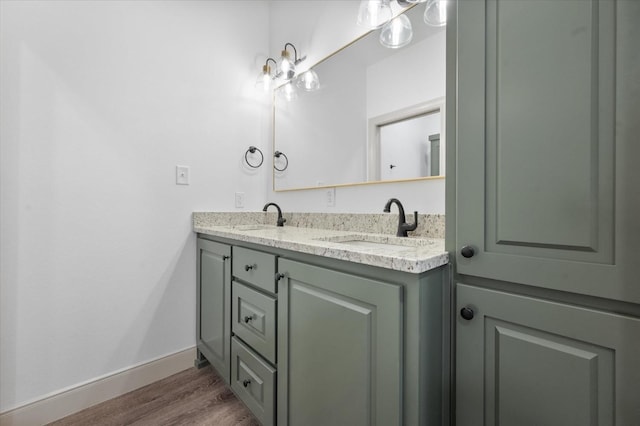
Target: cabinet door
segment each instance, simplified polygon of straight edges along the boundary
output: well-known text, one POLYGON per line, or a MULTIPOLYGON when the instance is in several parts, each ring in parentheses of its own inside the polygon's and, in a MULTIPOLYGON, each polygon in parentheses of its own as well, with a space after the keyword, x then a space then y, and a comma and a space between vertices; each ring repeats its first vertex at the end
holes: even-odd
POLYGON ((355 426, 382 425, 389 426, 401 424, 402 326, 402 287, 396 285, 355 276, 284 259, 279 259, 279 272, 286 276, 279 281, 278 316, 278 425, 346 425, 355 426))
POLYGON ((197 315, 197 347, 228 384, 230 379, 230 369, 231 355, 230 351, 231 337, 231 287, 230 260, 231 250, 230 246, 198 238, 197 247, 197 280, 198 284, 197 315))
POLYGON ((640 232, 637 219, 640 214, 637 165, 640 151, 638 142, 637 77, 638 55, 640 7, 637 1, 583 0, 568 1, 510 0, 457 1, 457 72, 456 99, 456 189, 455 196, 457 269, 458 273, 640 303, 640 288, 632 278, 640 274, 639 249, 635 239, 640 232), (475 252, 472 258, 463 257, 460 250, 463 246, 472 246, 475 252))
POLYGON ((569 305, 459 284, 457 288, 456 385, 456 422, 457 426, 502 425, 535 426, 634 425, 640 424, 637 385, 640 381, 640 348, 636 342, 640 333, 640 319, 627 317, 569 305), (460 313, 463 308, 473 309, 473 319, 464 319, 460 313))

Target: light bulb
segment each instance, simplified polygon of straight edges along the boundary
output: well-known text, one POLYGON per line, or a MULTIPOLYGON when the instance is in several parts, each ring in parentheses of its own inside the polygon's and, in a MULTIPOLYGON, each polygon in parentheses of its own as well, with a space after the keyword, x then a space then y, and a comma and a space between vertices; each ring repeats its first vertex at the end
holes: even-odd
POLYGON ((426 6, 424 15, 424 19, 425 23, 429 25, 438 27, 446 25, 446 6, 447 8, 446 0, 428 0, 426 6))
POLYGON ((320 86, 318 74, 312 69, 310 69, 300 75, 297 79, 296 85, 300 88, 306 91, 313 91, 318 90, 320 86))
POLYGON ((403 14, 398 16, 385 25, 380 32, 380 43, 387 48, 400 48, 409 44, 412 39, 413 33, 411 23, 409 19, 406 15, 403 14))
POLYGON ((261 90, 267 92, 271 89, 272 85, 271 69, 269 65, 264 65, 261 73, 257 77, 255 85, 256 89, 261 90))
POLYGON ((361 26, 371 29, 376 29, 381 27, 389 21, 393 15, 390 4, 390 0, 362 0, 360 5, 357 22, 361 26))
POLYGON ((292 79, 295 75, 296 67, 294 61, 290 57, 290 53, 286 49, 281 52, 280 69, 282 73, 282 78, 286 80, 292 79))

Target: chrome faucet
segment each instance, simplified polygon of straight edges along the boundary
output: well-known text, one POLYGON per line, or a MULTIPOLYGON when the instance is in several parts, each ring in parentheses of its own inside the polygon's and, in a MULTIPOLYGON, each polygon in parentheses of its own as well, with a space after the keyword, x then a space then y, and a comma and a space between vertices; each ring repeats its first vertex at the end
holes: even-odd
POLYGON ((263 211, 266 212, 268 207, 271 206, 275 206, 278 212, 277 225, 277 226, 282 227, 286 221, 286 219, 282 217, 282 212, 281 208, 275 203, 271 202, 266 204, 263 208, 263 211))
POLYGON ((418 224, 418 212, 414 210, 414 223, 410 224, 406 223, 406 219, 404 209, 400 201, 395 198, 391 198, 387 202, 383 211, 388 214, 390 211, 391 204, 395 203, 398 207, 399 211, 399 219, 397 233, 396 235, 399 237, 408 237, 407 231, 412 231, 416 229, 418 224))

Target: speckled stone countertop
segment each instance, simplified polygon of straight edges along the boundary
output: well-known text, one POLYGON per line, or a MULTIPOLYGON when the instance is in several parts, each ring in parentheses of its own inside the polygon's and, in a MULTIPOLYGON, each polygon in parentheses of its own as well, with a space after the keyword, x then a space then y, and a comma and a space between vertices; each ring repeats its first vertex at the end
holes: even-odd
MULTIPOLYGON (((444 248, 444 240, 440 238, 411 237, 407 238, 395 237, 395 231, 387 233, 362 232, 362 227, 357 225, 358 220, 353 218, 347 222, 350 227, 335 226, 336 218, 329 214, 316 214, 318 220, 309 220, 309 214, 298 213, 308 219, 304 223, 308 226, 291 226, 290 222, 299 223, 294 220, 295 213, 283 215, 288 219, 283 228, 275 226, 275 213, 252 212, 248 213, 224 213, 198 212, 193 214, 193 228, 194 232, 272 247, 338 259, 400 271, 412 273, 420 273, 448 264, 448 255, 444 248), (320 228, 324 223, 329 229, 320 228)), ((361 215, 364 221, 375 222, 375 215, 361 215)), ((369 223, 368 229, 378 230, 374 223, 369 223)), ((390 215, 378 215, 384 217, 390 215)))

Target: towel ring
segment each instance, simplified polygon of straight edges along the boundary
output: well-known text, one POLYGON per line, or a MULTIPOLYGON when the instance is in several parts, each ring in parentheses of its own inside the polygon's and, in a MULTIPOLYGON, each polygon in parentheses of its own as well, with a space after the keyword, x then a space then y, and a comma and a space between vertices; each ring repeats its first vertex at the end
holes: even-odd
POLYGON ((261 150, 254 146, 250 146, 246 152, 245 153, 245 161, 250 167, 254 168, 258 168, 262 165, 264 160, 264 156, 261 150), (248 158, 249 153, 253 154, 257 151, 259 153, 261 158, 259 163, 257 165, 251 164, 251 163, 248 158))
POLYGON ((274 156, 275 158, 279 159, 280 157, 284 157, 285 161, 285 164, 283 168, 278 168, 275 163, 275 160, 274 163, 274 169, 278 171, 283 171, 287 169, 288 165, 288 159, 286 155, 283 152, 279 151, 275 151, 274 156))

